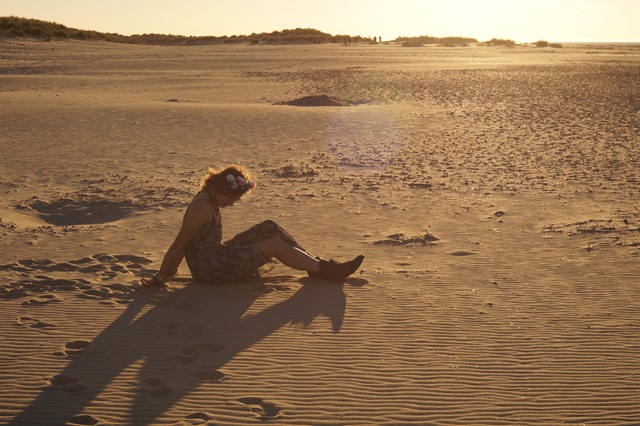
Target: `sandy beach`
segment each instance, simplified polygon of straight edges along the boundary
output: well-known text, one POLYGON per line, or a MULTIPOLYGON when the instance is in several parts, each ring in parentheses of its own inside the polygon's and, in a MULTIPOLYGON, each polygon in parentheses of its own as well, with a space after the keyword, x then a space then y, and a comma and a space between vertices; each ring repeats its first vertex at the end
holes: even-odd
POLYGON ((569 45, 562 48, 442 47, 404 48, 395 43, 371 45, 229 45, 178 47, 13 39, 0 42, 0 423, 14 425, 483 425, 640 425, 640 50, 637 46, 569 45), (185 263, 166 288, 141 288, 135 283, 157 270, 206 169, 232 163, 242 164, 255 174, 259 186, 235 206, 222 211, 226 239, 262 220, 274 219, 315 255, 344 260, 361 253, 367 256, 361 270, 343 284, 326 283, 279 265, 260 281, 216 287, 192 281, 185 263), (301 107, 289 104, 302 98, 319 96, 301 107), (319 106, 328 98, 335 106, 319 106))

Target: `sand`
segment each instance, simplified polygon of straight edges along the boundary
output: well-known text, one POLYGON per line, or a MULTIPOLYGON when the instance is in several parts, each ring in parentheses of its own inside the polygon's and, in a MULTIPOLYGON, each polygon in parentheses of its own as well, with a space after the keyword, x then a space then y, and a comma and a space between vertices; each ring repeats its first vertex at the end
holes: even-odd
POLYGON ((640 66, 640 50, 633 46, 566 46, 562 49, 522 47, 404 48, 393 44, 365 45, 156 47, 62 41, 1 40, 0 45, 0 383, 0 423, 16 425, 82 424, 359 425, 640 424, 640 66), (361 269, 343 285, 320 282, 280 265, 261 281, 215 287, 191 281, 185 264, 174 282, 162 290, 136 287, 139 277, 156 270, 207 167, 240 163, 255 172, 259 187, 223 215, 226 237, 268 218, 277 221, 313 253, 342 260, 363 252, 367 257, 361 269), (336 106, 286 104, 307 97, 336 100, 336 106))

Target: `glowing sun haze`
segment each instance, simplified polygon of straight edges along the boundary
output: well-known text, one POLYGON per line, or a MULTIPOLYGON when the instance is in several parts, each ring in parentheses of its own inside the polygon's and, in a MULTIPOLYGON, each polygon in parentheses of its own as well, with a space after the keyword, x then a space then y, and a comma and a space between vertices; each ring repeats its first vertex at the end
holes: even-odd
POLYGON ((508 38, 520 42, 531 42, 543 39, 550 41, 579 41, 640 42, 640 1, 636 0, 313 0, 132 0, 111 0, 107 2, 80 0, 3 0, 0 4, 0 16, 14 16, 52 21, 75 28, 128 35, 134 34, 153 33, 200 36, 245 35, 294 28, 312 28, 329 33, 368 36, 382 36, 383 40, 392 40, 399 36, 456 36, 471 37, 483 41, 493 38, 508 38))

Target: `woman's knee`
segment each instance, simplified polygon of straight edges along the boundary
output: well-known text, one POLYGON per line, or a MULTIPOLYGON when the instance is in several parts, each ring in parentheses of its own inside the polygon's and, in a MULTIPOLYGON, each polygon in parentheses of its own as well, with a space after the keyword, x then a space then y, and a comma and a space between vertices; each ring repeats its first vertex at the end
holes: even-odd
POLYGON ((257 225, 257 228, 260 230, 261 234, 267 236, 267 235, 271 236, 271 235, 283 237, 286 233, 275 221, 271 220, 265 220, 257 225))
POLYGON ((281 228, 280 227, 277 223, 272 220, 265 220, 259 224, 260 227, 268 229, 278 230, 281 228))
POLYGON ((259 249, 266 255, 269 257, 276 257, 281 250, 283 241, 278 235, 275 235, 260 241, 253 244, 259 249))

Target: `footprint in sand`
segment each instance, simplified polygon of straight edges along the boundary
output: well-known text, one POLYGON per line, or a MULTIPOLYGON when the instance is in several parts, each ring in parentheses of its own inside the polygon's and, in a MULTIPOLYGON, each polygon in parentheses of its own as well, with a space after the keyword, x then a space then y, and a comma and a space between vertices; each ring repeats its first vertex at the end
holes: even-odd
POLYGON ((175 355, 174 358, 179 362, 183 364, 190 364, 196 361, 201 353, 215 353, 223 351, 225 349, 224 346, 214 343, 201 343, 201 344, 190 346, 182 350, 180 354, 175 355))
POLYGON ((199 303, 184 299, 178 301, 172 305, 173 308, 178 310, 187 311, 196 311, 200 310, 203 306, 199 303))
POLYGON ((174 389, 168 386, 165 381, 159 378, 153 377, 142 379, 141 383, 144 389, 151 395, 157 397, 161 397, 166 396, 174 392, 174 389))
POLYGON ((23 286, 18 283, 12 283, 12 284, 0 286, 0 298, 5 299, 15 299, 32 296, 32 292, 27 288, 23 286))
POLYGON ((131 286, 127 286, 120 284, 110 284, 108 285, 104 285, 97 287, 92 287, 90 286, 79 294, 77 294, 77 297, 90 300, 99 300, 101 304, 127 304, 131 302, 139 290, 131 286))
POLYGON ((148 303, 157 306, 168 306, 171 304, 171 300, 168 295, 164 294, 163 296, 162 294, 154 297, 150 298, 148 303))
POLYGON ((264 421, 273 419, 278 418, 282 409, 273 403, 264 401, 262 398, 252 397, 248 397, 237 400, 249 407, 249 411, 255 415, 258 419, 264 421))
POLYGON ((108 270, 108 266, 99 263, 97 264, 93 264, 80 269, 80 272, 94 274, 99 272, 103 272, 108 270))
POLYGON ((55 327, 55 325, 48 323, 29 317, 21 317, 17 319, 19 323, 30 328, 44 328, 55 327))
POLYGON ((79 279, 75 280, 65 279, 44 278, 33 282, 34 289, 50 289, 54 291, 74 291, 80 288, 84 285, 90 284, 89 282, 83 279, 79 279))
POLYGON ((22 303, 23 306, 40 306, 55 302, 60 302, 61 300, 56 296, 52 294, 45 294, 39 296, 36 298, 27 300, 22 303))
POLYGON ((196 346, 191 346, 182 350, 180 354, 175 355, 175 359, 179 362, 183 364, 190 364, 196 361, 200 352, 196 346))
POLYGON ((186 420, 201 420, 207 422, 210 420, 212 420, 212 416, 210 414, 202 412, 195 412, 193 413, 188 415, 184 417, 186 420))
POLYGON ((81 392, 87 388, 84 385, 80 384, 78 379, 60 374, 50 378, 49 381, 52 387, 60 390, 67 393, 77 393, 81 392))
POLYGON ((113 297, 113 292, 109 289, 105 287, 101 287, 97 289, 91 289, 83 291, 82 293, 78 295, 79 298, 95 300, 100 300, 107 299, 113 297))
POLYGON ((69 425, 95 425, 101 422, 99 419, 93 416, 85 414, 81 414, 74 417, 67 421, 68 426, 69 425))
POLYGON ((162 328, 167 335, 174 335, 178 333, 184 337, 189 338, 194 338, 201 337, 206 329, 206 326, 198 324, 184 324, 174 321, 162 323, 162 328))
POLYGON ((144 270, 145 266, 153 262, 151 260, 146 258, 132 255, 119 255, 97 254, 90 259, 90 261, 93 265, 87 266, 83 272, 103 272, 103 281, 114 277, 120 274, 128 274, 133 273, 137 274, 144 270), (101 263, 95 264, 96 261, 101 263))
POLYGON ((216 383, 230 379, 227 375, 221 371, 217 370, 203 369, 196 372, 195 375, 202 381, 210 383, 216 383))
POLYGON ((129 265, 129 267, 133 267, 135 269, 140 268, 144 265, 152 263, 152 260, 145 257, 138 256, 132 255, 115 255, 114 257, 121 262, 127 262, 129 265))
POLYGON ((64 262, 55 262, 49 259, 22 259, 12 264, 0 265, 0 270, 10 270, 18 272, 50 271, 59 272, 79 272, 93 274, 100 273, 106 276, 113 272, 130 274, 132 269, 139 271, 143 269, 145 265, 150 264, 152 261, 146 258, 132 255, 117 255, 97 254, 90 257, 64 262))
POLYGON ((76 265, 81 265, 93 262, 94 260, 94 259, 87 257, 79 259, 70 261, 69 260, 69 264, 76 265))
POLYGON ((75 357, 81 354, 90 346, 91 342, 84 340, 78 340, 72 341, 66 343, 62 350, 54 353, 53 356, 58 356, 75 357))
POLYGON ((7 286, 0 286, 0 298, 8 299, 27 298, 32 298, 23 302, 23 306, 34 306, 45 305, 52 302, 59 302, 60 298, 50 292, 73 291, 87 287, 88 281, 81 279, 74 280, 62 279, 56 279, 41 275, 37 275, 35 279, 26 279, 14 282, 7 286))
POLYGON ((52 278, 45 275, 36 275, 37 280, 29 281, 25 282, 25 287, 36 292, 39 292, 47 290, 58 291, 72 291, 78 289, 83 284, 87 284, 90 282, 82 279, 76 280, 69 280, 61 278, 52 278))
POLYGON ((206 330, 206 326, 199 324, 187 324, 182 327, 181 333, 184 337, 189 338, 197 338, 202 336, 206 330))
POLYGON ((449 254, 451 255, 460 257, 463 256, 469 256, 477 254, 475 252, 467 251, 461 250, 463 251, 456 251, 449 254))
POLYGON ((161 325, 162 328, 167 335, 173 335, 179 332, 182 324, 180 322, 174 321, 170 321, 172 322, 166 322, 161 325))
POLYGON ((51 265, 46 268, 47 271, 66 272, 78 271, 79 267, 70 263, 66 262, 63 262, 59 263, 55 263, 51 265))
POLYGON ((224 346, 214 343, 202 343, 196 346, 199 351, 204 352, 213 353, 220 352, 224 350, 224 346))

